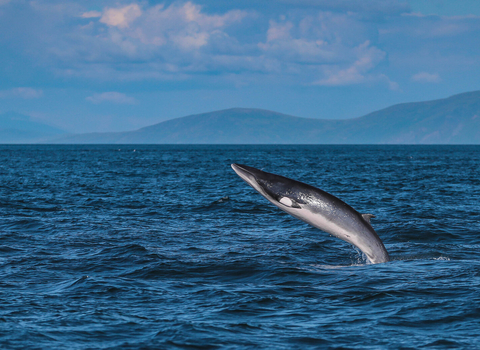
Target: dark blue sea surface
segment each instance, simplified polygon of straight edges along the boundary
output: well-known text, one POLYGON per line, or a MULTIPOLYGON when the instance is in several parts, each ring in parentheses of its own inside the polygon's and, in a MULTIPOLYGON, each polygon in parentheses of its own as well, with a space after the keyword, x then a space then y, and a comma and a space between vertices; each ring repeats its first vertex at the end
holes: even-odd
POLYGON ((480 146, 77 146, 0 146, 0 347, 16 349, 130 349, 309 349, 426 349, 480 348, 480 146), (282 212, 246 184, 229 167, 234 161, 303 181, 336 195, 362 213, 376 214, 372 222, 393 260, 383 264, 368 264, 364 256, 353 247, 282 212))

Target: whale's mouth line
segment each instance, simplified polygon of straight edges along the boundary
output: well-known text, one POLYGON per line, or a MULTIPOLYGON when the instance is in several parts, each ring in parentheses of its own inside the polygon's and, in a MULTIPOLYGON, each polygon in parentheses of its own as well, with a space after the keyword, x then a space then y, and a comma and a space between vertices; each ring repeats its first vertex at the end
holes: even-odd
POLYGON ((235 164, 231 164, 232 169, 238 174, 236 175, 245 175, 245 173, 248 173, 249 175, 253 175, 245 169, 240 166, 239 165, 234 163, 235 164))
POLYGON ((239 170, 241 172, 249 173, 248 174, 254 177, 256 181, 258 181, 255 175, 250 171, 243 166, 239 164, 234 163, 230 165, 237 174, 238 174, 239 170))
POLYGON ((232 169, 244 180, 250 184, 252 185, 251 181, 252 183, 253 181, 257 184, 256 185, 261 187, 257 178, 255 174, 242 166, 242 165, 237 164, 233 163, 235 164, 231 164, 232 169))
POLYGON ((260 193, 266 197, 267 197, 267 195, 262 187, 259 183, 257 178, 252 172, 238 164, 233 163, 231 166, 232 168, 237 174, 239 176, 252 187, 260 193))

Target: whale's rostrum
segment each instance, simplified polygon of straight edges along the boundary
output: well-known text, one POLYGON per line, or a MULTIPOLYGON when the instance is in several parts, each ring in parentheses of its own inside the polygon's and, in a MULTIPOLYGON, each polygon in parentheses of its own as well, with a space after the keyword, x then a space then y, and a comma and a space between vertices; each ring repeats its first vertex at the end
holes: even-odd
POLYGON ((240 177, 269 201, 282 210, 303 221, 317 228, 356 246, 365 254, 371 263, 380 263, 389 261, 389 255, 384 245, 370 223, 370 218, 375 217, 371 214, 361 214, 340 199, 326 192, 307 184, 278 175, 266 172, 245 165, 231 164, 232 168, 240 177))

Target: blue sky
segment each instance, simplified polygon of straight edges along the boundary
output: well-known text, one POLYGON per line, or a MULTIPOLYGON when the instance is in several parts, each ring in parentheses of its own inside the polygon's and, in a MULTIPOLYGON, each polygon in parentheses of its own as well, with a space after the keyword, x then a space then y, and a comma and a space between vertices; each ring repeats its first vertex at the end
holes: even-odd
POLYGON ((0 0, 0 112, 16 111, 71 132, 110 131, 129 130, 186 115, 234 107, 262 108, 303 117, 336 119, 357 117, 397 103, 441 98, 467 91, 480 90, 480 0, 449 1, 445 0, 258 0, 137 1, 0 0))

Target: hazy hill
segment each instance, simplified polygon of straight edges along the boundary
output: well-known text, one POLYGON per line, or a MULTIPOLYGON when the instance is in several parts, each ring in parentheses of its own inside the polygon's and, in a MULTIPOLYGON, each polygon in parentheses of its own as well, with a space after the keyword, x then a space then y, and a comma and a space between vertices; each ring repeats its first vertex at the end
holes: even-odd
POLYGON ((39 122, 32 121, 30 117, 28 116, 13 112, 9 112, 0 114, 0 143, 29 143, 45 141, 54 137, 58 137, 61 135, 66 133, 61 130, 39 122))
POLYGON ((94 133, 77 135, 57 140, 61 142, 74 143, 162 143, 177 144, 188 143, 193 144, 272 143, 312 143, 315 135, 310 133, 311 130, 324 130, 328 127, 333 128, 338 122, 295 117, 260 109, 236 108, 195 115, 170 120, 134 131, 114 133, 94 133), (307 131, 310 135, 304 135, 307 131))
POLYGON ((125 143, 178 144, 263 144, 267 143, 284 144, 376 144, 480 144, 480 91, 458 94, 448 98, 433 101, 399 104, 355 119, 339 120, 312 119, 295 117, 265 110, 255 109, 237 108, 189 116, 170 120, 131 132, 109 133, 95 133, 75 135, 56 139, 55 143, 125 143))
POLYGON ((414 144, 480 144, 480 90, 456 95, 443 99, 431 101, 401 104, 392 106, 356 119, 352 119, 351 129, 343 135, 354 143, 369 143, 360 140, 369 140, 373 143, 414 144))

